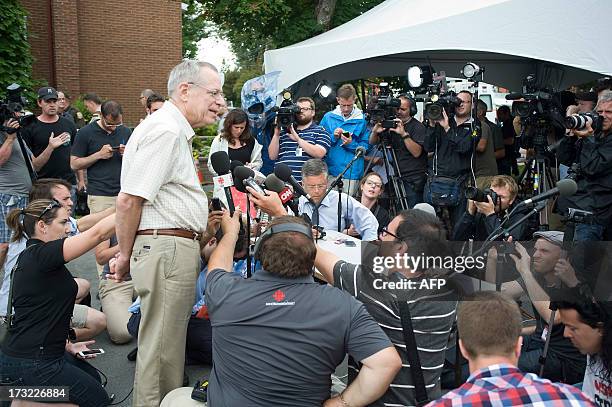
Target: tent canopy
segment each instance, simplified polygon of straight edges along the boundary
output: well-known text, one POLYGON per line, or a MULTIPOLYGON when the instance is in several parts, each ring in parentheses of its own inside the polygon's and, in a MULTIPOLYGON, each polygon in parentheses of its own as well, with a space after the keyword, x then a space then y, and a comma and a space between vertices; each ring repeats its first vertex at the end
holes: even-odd
POLYGON ((266 52, 264 58, 266 72, 281 71, 278 84, 280 89, 292 86, 296 95, 310 95, 322 80, 334 83, 376 76, 405 76, 409 66, 431 64, 437 72, 444 71, 448 77, 458 77, 461 67, 468 61, 485 67, 484 81, 518 91, 526 75, 535 73, 541 85, 558 90, 595 79, 603 75, 612 75, 612 56, 608 42, 612 35, 612 24, 608 23, 612 11, 612 1, 606 0, 476 0, 465 1, 447 0, 387 0, 364 14, 330 31, 291 46, 266 52))

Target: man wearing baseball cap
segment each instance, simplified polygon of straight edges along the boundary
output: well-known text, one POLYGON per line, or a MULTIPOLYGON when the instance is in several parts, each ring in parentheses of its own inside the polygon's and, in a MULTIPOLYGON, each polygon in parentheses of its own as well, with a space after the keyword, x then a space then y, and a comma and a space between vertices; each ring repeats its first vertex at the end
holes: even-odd
MULTIPOLYGON (((76 190, 77 179, 70 166, 70 155, 71 147, 76 135, 76 129, 75 124, 66 119, 59 116, 58 93, 53 87, 43 87, 38 90, 38 105, 42 112, 33 122, 22 131, 22 137, 29 146, 33 154, 32 163, 40 178, 61 178, 73 185, 73 195, 76 190)), ((76 201, 74 196, 72 201, 76 201)))
POLYGON ((517 254, 510 255, 520 276, 517 280, 502 284, 502 292, 518 301, 524 294, 528 296, 533 308, 533 314, 536 321, 535 332, 522 332, 527 335, 524 339, 518 366, 523 371, 539 374, 541 366, 540 360, 542 356, 546 339, 550 334, 550 341, 544 369, 543 377, 554 381, 558 381, 571 384, 580 382, 584 373, 586 360, 567 338, 563 336, 565 326, 561 322, 559 315, 556 315, 551 329, 549 325, 551 318, 550 300, 552 291, 571 284, 570 280, 573 271, 563 248, 563 241, 564 233, 557 231, 542 231, 532 234, 535 241, 534 253, 530 256, 524 246, 517 242, 515 246, 517 254))

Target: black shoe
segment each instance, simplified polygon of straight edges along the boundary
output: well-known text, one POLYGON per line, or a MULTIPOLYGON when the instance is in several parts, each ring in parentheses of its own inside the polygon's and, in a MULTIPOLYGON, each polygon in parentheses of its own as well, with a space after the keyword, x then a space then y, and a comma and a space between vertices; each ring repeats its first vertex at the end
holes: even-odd
POLYGON ((189 385, 189 378, 185 371, 184 373, 183 382, 183 387, 188 387, 189 385))
POLYGON ((128 353, 127 358, 130 361, 135 361, 137 357, 138 346, 128 353))

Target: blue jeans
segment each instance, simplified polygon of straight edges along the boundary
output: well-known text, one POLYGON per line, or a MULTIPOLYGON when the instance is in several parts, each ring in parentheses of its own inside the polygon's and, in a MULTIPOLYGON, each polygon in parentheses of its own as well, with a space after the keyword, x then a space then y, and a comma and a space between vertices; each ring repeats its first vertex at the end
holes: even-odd
POLYGON ((66 353, 62 357, 47 359, 43 358, 35 359, 29 359, 13 357, 0 352, 0 381, 3 383, 24 386, 64 386, 69 387, 69 401, 82 407, 87 406, 107 406, 110 402, 108 395, 100 383, 100 378, 96 370, 86 362, 66 353))
POLYGON ((574 242, 595 241, 599 241, 603 240, 603 236, 605 228, 604 226, 597 224, 576 224, 574 235, 574 242))

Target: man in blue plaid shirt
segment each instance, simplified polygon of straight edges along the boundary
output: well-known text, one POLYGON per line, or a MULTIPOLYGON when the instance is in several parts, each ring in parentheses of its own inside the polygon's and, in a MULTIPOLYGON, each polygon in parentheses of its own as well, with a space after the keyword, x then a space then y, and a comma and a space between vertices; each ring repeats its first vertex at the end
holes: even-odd
POLYGON ((579 406, 594 406, 593 402, 576 387, 558 383, 553 383, 534 374, 521 372, 517 367, 522 343, 521 332, 521 315, 517 304, 512 300, 496 292, 480 292, 459 305, 457 313, 457 321, 460 339, 459 346, 462 354, 469 362, 470 375, 466 383, 427 406, 579 406))

